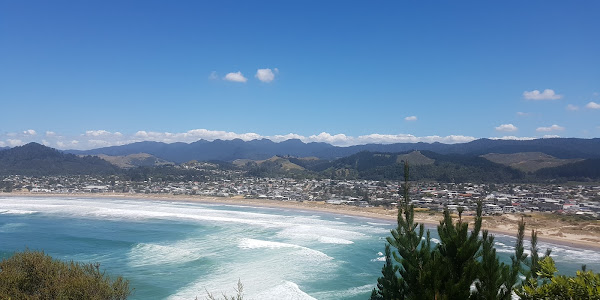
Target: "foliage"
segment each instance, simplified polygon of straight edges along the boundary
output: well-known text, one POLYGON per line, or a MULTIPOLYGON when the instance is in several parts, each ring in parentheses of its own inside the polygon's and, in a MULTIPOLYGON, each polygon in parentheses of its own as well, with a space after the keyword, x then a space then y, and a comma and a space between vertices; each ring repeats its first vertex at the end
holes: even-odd
POLYGON ((123 171, 123 177, 125 180, 138 181, 136 182, 146 181, 150 179, 157 182, 162 182, 197 181, 201 182, 206 181, 207 176, 210 175, 207 172, 200 170, 178 168, 173 166, 167 165, 168 166, 142 167, 133 168, 123 171))
POLYGON ((371 300, 413 299, 494 299, 510 300, 513 291, 523 299, 600 299, 600 275, 583 269, 574 277, 562 276, 555 276, 556 269, 549 250, 541 258, 537 244, 537 231, 532 231, 530 258, 524 253, 523 241, 525 226, 523 219, 519 222, 515 252, 509 264, 500 263, 494 245, 494 238, 487 230, 483 230, 480 238, 482 218, 482 205, 479 201, 473 227, 469 233, 468 223, 462 220, 462 210, 459 210, 458 219, 455 223, 447 209, 444 213, 444 219, 437 228, 441 242, 433 248, 428 230, 424 238, 424 226, 414 221, 414 209, 408 198, 408 163, 404 164, 404 201, 400 205, 398 211, 398 225, 387 239, 386 252, 386 262, 382 269, 382 276, 378 280, 377 288, 371 294, 371 300), (525 281, 519 287, 521 274, 525 276, 525 281), (391 253, 391 246, 396 250, 391 253))
POLYGON ((389 244, 386 248, 386 263, 381 271, 383 276, 379 278, 377 287, 371 294, 371 300, 388 299, 510 299, 512 288, 517 284, 518 276, 522 270, 521 266, 525 259, 523 244, 524 223, 521 219, 515 254, 510 265, 500 263, 494 247, 494 237, 485 231, 480 235, 482 220, 482 204, 479 202, 473 228, 470 232, 468 222, 462 220, 462 210, 459 210, 458 221, 454 222, 448 210, 444 211, 444 219, 438 227, 440 243, 433 247, 429 231, 425 234, 424 225, 414 221, 414 206, 410 204, 408 193, 408 184, 409 170, 408 163, 404 163, 403 201, 398 208, 398 227, 390 232, 392 236, 387 238, 389 244), (387 259, 390 246, 396 250, 390 255, 394 258, 395 264, 387 259), (397 284, 392 283, 396 280, 397 284))
POLYGON ((66 154, 54 149, 35 143, 30 143, 25 145, 6 150, 0 151, 0 175, 14 175, 12 174, 37 176, 50 175, 67 175, 90 174, 113 174, 119 169, 107 162, 97 157, 87 156, 81 157, 71 154, 66 154))
POLYGON ((545 168, 538 170, 535 174, 540 178, 552 179, 557 178, 562 178, 567 180, 576 181, 587 181, 596 179, 600 179, 600 159, 587 159, 582 161, 564 165, 550 168, 545 168))
MULTIPOLYGON (((233 289, 237 292, 235 296, 227 296, 224 292, 222 295, 222 300, 243 300, 243 285, 239 279, 237 285, 237 286, 238 287, 233 289)), ((220 300, 220 299, 214 296, 214 295, 207 291, 207 300, 220 300)), ((197 296, 195 300, 198 300, 197 296)))
POLYGON ((378 279, 377 288, 372 291, 371 300, 385 300, 396 299, 400 298, 400 288, 398 279, 396 275, 398 271, 398 266, 394 264, 392 260, 391 253, 390 245, 386 243, 385 252, 385 263, 382 269, 382 277, 378 279))
POLYGON ((600 299, 600 274, 595 273, 583 270, 577 271, 574 277, 559 275, 554 275, 557 271, 554 261, 549 255, 539 261, 539 268, 536 274, 536 278, 531 278, 519 289, 514 292, 523 300, 536 299, 555 299, 560 300, 565 299, 596 299, 600 299), (541 285, 537 278, 542 279, 541 285))
POLYGON ((0 293, 3 299, 104 299, 126 299, 131 293, 128 280, 119 277, 112 279, 99 269, 99 264, 82 264, 75 262, 65 262, 54 259, 43 252, 26 250, 15 254, 11 257, 0 261, 0 293))

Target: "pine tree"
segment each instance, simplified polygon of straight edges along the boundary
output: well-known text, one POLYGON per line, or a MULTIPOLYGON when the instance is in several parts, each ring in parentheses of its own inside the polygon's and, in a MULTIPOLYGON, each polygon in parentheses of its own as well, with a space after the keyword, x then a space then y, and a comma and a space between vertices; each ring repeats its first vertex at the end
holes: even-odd
POLYGON ((370 300, 386 300, 403 299, 399 284, 398 278, 396 274, 398 270, 398 266, 394 264, 392 260, 391 253, 390 245, 386 243, 385 250, 385 263, 382 269, 382 274, 383 276, 378 279, 377 288, 373 290, 370 300))
POLYGON ((470 287, 478 276, 477 259, 482 242, 479 236, 482 220, 482 205, 479 201, 473 230, 469 233, 468 230, 468 223, 462 220, 462 211, 459 211, 459 219, 455 224, 447 209, 444 213, 444 219, 438 227, 438 233, 441 241, 438 247, 444 266, 444 275, 445 279, 441 292, 445 299, 468 299, 470 294, 470 287))
MULTIPOLYGON (((433 247, 429 230, 425 233, 424 225, 414 221, 414 206, 410 204, 409 193, 409 166, 405 161, 403 192, 404 200, 398 204, 397 228, 391 231, 392 236, 387 238, 389 245, 386 245, 386 262, 382 270, 382 277, 378 279, 377 288, 372 291, 371 300, 414 299, 499 299, 506 300, 511 299, 512 290, 517 286, 520 274, 524 274, 522 266, 528 256, 524 252, 523 241, 525 225, 523 218, 519 223, 515 253, 511 258, 511 264, 500 263, 494 245, 494 237, 485 230, 480 238, 482 222, 482 203, 478 201, 474 225, 470 233, 468 223, 462 219, 463 210, 459 209, 458 219, 455 223, 448 210, 444 210, 444 217, 437 229, 440 237, 440 243, 433 247)), ((536 257, 526 263, 532 271, 538 270, 537 237, 534 231, 532 243, 532 253, 536 257)))
POLYGON ((496 249, 493 247, 494 243, 494 236, 489 234, 487 230, 484 230, 482 236, 483 240, 481 252, 481 259, 478 279, 475 282, 475 292, 471 295, 470 299, 505 299, 507 294, 510 296, 511 289, 506 286, 506 277, 509 267, 502 263, 500 263, 496 253, 496 249))
POLYGON ((387 238, 388 243, 397 250, 393 254, 394 259, 399 263, 399 284, 400 288, 409 299, 417 299, 421 298, 421 294, 425 289, 419 279, 423 269, 424 263, 420 257, 418 249, 424 234, 424 224, 419 224, 414 222, 414 206, 410 204, 409 195, 409 186, 408 182, 409 174, 409 164, 405 162, 404 167, 403 202, 399 204, 397 221, 398 225, 397 228, 391 231, 392 237, 387 238))

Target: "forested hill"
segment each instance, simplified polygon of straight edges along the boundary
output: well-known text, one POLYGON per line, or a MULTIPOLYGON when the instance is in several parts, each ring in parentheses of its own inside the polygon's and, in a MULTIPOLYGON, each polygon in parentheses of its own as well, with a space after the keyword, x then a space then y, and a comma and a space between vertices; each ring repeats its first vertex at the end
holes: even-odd
POLYGON ((90 174, 111 174, 117 172, 117 168, 111 164, 97 157, 86 156, 84 157, 79 157, 75 155, 63 153, 54 149, 35 143, 30 143, 25 145, 4 150, 0 150, 0 175, 67 175, 90 174))
MULTIPOLYGON (((502 164, 491 161, 482 156, 478 156, 462 154, 441 154, 429 151, 415 151, 399 153, 374 152, 364 151, 352 155, 331 161, 312 158, 299 158, 284 156, 276 156, 267 160, 257 161, 240 160, 233 163, 248 171, 250 175, 262 177, 316 177, 338 179, 400 180, 404 177, 403 162, 408 161, 411 166, 411 178, 415 180, 446 182, 474 182, 513 183, 536 182, 593 181, 600 180, 600 159, 576 160, 571 160, 560 166, 537 169, 533 172, 522 170, 508 164, 502 164)), ((534 164, 533 160, 527 160, 527 164, 534 164)))
POLYGON ((535 172, 535 174, 538 178, 543 179, 551 180, 559 178, 568 178, 569 180, 580 181, 585 181, 591 179, 600 179, 600 159, 588 159, 586 160, 580 161, 570 164, 558 166, 559 167, 541 169, 535 172))
MULTIPOLYGON (((326 160, 315 157, 275 156, 262 160, 241 159, 235 160, 233 164, 224 162, 211 164, 217 169, 222 170, 237 169, 247 176, 270 177, 323 178, 348 179, 398 180, 403 177, 403 162, 408 161, 411 166, 411 179, 420 180, 446 182, 492 182, 496 183, 519 182, 551 182, 572 180, 583 181, 600 181, 600 159, 566 159, 558 160, 553 157, 536 153, 525 153, 506 157, 492 156, 496 161, 491 160, 489 155, 480 156, 469 154, 442 154, 424 150, 395 153, 362 151, 339 159, 326 160), (532 164, 556 163, 561 162, 560 166, 545 168, 531 168, 532 164), (526 169, 517 167, 524 164, 528 164, 526 169)), ((66 153, 35 143, 4 150, 0 150, 0 175, 67 175, 90 174, 135 174, 139 168, 130 164, 118 164, 124 157, 106 157, 102 159, 91 156, 82 157, 66 153)), ((185 169, 193 173, 194 168, 190 169, 186 164, 176 165, 159 163, 170 167, 155 166, 157 159, 145 154, 141 157, 150 157, 154 163, 145 166, 145 172, 169 177, 175 176, 185 169)))
POLYGON ((398 180, 403 178, 403 162, 407 161, 412 165, 410 177, 415 180, 428 180, 446 182, 514 182, 526 179, 526 174, 518 170, 492 162, 484 158, 470 155, 456 154, 445 155, 427 151, 416 151, 405 153, 385 153, 365 151, 330 162, 326 164, 316 165, 313 170, 323 172, 335 178, 356 178, 378 180, 398 180))
POLYGON ((248 141, 237 139, 233 140, 217 140, 211 141, 201 140, 191 143, 173 143, 169 144, 158 142, 139 142, 126 145, 101 148, 97 149, 81 151, 70 150, 65 152, 77 154, 94 155, 104 154, 114 156, 122 156, 139 153, 147 153, 159 158, 177 163, 181 163, 193 160, 202 161, 220 160, 221 161, 233 161, 237 159, 251 159, 256 160, 269 158, 275 155, 289 155, 301 157, 314 156, 318 153, 324 153, 318 158, 332 158, 328 153, 336 147, 325 143, 304 143, 299 140, 289 140, 278 143, 265 139, 248 141))
POLYGON ((600 138, 590 139, 564 138, 549 138, 551 139, 519 140, 503 140, 481 139, 466 143, 453 144, 431 143, 419 143, 371 144, 346 147, 335 146, 325 143, 305 143, 299 140, 289 140, 277 143, 266 139, 246 141, 238 139, 232 140, 217 140, 211 141, 201 140, 191 143, 175 143, 169 144, 158 142, 141 142, 118 146, 108 147, 82 151, 76 150, 65 151, 74 154, 95 155, 102 154, 114 156, 122 156, 140 153, 147 153, 165 160, 180 163, 192 160, 204 161, 213 160, 232 161, 239 159, 263 160, 278 155, 301 157, 315 157, 328 160, 345 157, 363 151, 396 153, 416 150, 429 151, 441 154, 458 154, 478 156, 490 153, 508 154, 526 152, 539 152, 561 159, 577 159, 600 158, 600 138))

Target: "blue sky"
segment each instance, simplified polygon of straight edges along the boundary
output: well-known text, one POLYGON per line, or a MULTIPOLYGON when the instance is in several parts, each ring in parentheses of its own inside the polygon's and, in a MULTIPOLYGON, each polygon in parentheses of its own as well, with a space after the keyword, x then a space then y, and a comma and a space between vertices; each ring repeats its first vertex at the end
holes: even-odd
POLYGON ((600 1, 455 1, 442 3, 435 1, 40 1, 0 1, 0 146, 13 146, 34 140, 53 147, 82 149, 146 140, 191 142, 199 139, 268 138, 278 141, 293 137, 308 141, 322 141, 340 145, 421 141, 461 142, 479 138, 528 138, 550 136, 593 138, 600 134, 600 1))

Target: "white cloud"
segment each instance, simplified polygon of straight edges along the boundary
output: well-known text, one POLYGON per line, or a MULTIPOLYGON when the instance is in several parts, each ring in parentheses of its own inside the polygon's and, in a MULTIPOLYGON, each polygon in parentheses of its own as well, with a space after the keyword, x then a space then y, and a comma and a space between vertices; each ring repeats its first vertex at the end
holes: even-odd
POLYGON ((569 104, 566 106, 566 110, 572 111, 576 111, 579 110, 579 107, 575 105, 569 104))
MULTIPOLYGON (((258 69, 255 76, 257 78, 261 81, 267 83, 271 82, 273 81, 275 77, 275 73, 269 68, 265 68, 267 69, 258 69)), ((275 68, 275 72, 278 72, 278 70, 279 69, 275 68)))
POLYGON ((338 134, 332 135, 328 133, 324 132, 319 133, 321 134, 316 135, 312 135, 308 137, 308 140, 312 142, 322 142, 331 144, 336 145, 348 145, 353 138, 345 135, 346 134, 338 134))
POLYGON ((87 147, 97 148, 104 147, 114 146, 126 144, 121 141, 102 140, 96 139, 91 139, 86 141, 87 145, 87 147))
POLYGON ((548 127, 538 127, 536 130, 536 131, 541 132, 561 131, 562 131, 566 128, 555 124, 548 127))
POLYGON ((415 121, 417 120, 417 116, 408 116, 403 119, 406 121, 415 121))
POLYGON ((460 143, 472 141, 476 139, 475 137, 459 135, 439 136, 435 135, 431 136, 416 136, 408 134, 371 134, 359 136, 349 136, 345 134, 332 134, 325 132, 319 134, 307 136, 293 133, 282 135, 262 135, 250 132, 246 133, 240 133, 225 131, 219 131, 204 129, 195 129, 184 132, 173 133, 169 132, 139 131, 133 134, 118 134, 100 130, 90 131, 75 137, 76 143, 67 138, 59 136, 50 140, 51 143, 62 149, 88 149, 126 144, 143 141, 152 141, 168 143, 181 142, 189 143, 197 141, 201 139, 211 141, 218 139, 225 140, 240 139, 246 141, 261 139, 268 139, 276 142, 280 142, 291 139, 298 139, 306 143, 315 142, 323 142, 338 146, 348 146, 366 144, 372 143, 376 144, 409 143, 423 142, 430 143, 436 142, 447 143, 460 143))
POLYGON ((280 142, 292 139, 299 139, 301 140, 306 138, 302 135, 291 133, 284 135, 275 135, 270 137, 271 140, 275 142, 280 142))
POLYGON ((0 147, 5 147, 6 145, 7 144, 3 141, 0 141, 0 147))
POLYGON ((556 135, 545 135, 541 138, 560 138, 560 136, 556 135))
POLYGON ((245 83, 247 80, 248 79, 244 77, 240 71, 234 73, 232 73, 234 72, 226 74, 224 78, 223 79, 228 81, 239 82, 245 83))
POLYGON ((85 136, 92 137, 108 136, 112 136, 119 137, 123 135, 119 132, 114 132, 114 133, 104 130, 89 130, 85 132, 85 136))
POLYGON ((518 130, 518 128, 512 124, 502 124, 499 126, 495 127, 496 132, 497 131, 508 132, 513 132, 518 130))
POLYGON ((217 80, 219 79, 218 75, 216 71, 212 71, 208 77, 209 80, 217 80))
POLYGON ((52 131, 46 131, 45 135, 48 137, 55 136, 56 136, 56 133, 52 131))
POLYGON ((12 147, 19 146, 23 145, 25 143, 22 140, 18 139, 7 139, 8 145, 12 147))
POLYGON ((540 90, 527 91, 523 92, 523 95, 525 99, 530 100, 556 100, 562 98, 562 95, 555 94, 555 91, 551 89, 546 89, 542 92, 538 91, 540 90))
POLYGON ((517 112, 517 114, 516 112, 517 116, 525 117, 530 115, 530 113, 522 112, 517 112))
POLYGON ((496 140, 533 140, 537 138, 533 137, 526 137, 508 136, 505 136, 501 137, 494 137, 489 139, 496 140))
POLYGON ((237 139, 241 139, 246 141, 263 138, 261 135, 254 133, 244 133, 240 134, 232 132, 220 131, 213 131, 205 129, 196 129, 181 133, 137 131, 133 137, 138 141, 155 141, 168 143, 177 142, 193 142, 202 139, 211 141, 217 139, 228 140, 237 139))
POLYGON ((600 104, 599 104, 595 102, 589 102, 586 106, 586 108, 591 109, 600 109, 600 104))
POLYGON ((31 129, 23 131, 23 134, 27 135, 31 135, 32 136, 37 134, 35 130, 31 129))
POLYGON ((395 135, 383 134, 372 134, 355 137, 344 135, 346 134, 339 134, 333 135, 323 132, 318 135, 312 135, 307 138, 301 139, 306 142, 323 142, 338 146, 348 146, 374 143, 381 144, 404 143, 411 143, 422 142, 431 143, 435 142, 448 143, 460 143, 467 142, 477 139, 473 137, 458 135, 452 135, 443 137, 441 136, 429 136, 419 137, 408 134, 399 134, 395 135))

